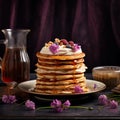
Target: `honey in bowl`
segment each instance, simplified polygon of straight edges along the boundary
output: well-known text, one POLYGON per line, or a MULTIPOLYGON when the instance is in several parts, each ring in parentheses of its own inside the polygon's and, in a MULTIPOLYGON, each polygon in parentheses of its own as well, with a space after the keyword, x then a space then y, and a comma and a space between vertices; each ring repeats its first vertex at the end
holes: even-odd
POLYGON ((98 66, 100 67, 95 67, 92 69, 92 73, 93 79, 104 83, 105 85, 106 83, 106 89, 110 89, 109 90, 114 88, 115 87, 119 84, 120 84, 120 67, 118 66, 98 66))

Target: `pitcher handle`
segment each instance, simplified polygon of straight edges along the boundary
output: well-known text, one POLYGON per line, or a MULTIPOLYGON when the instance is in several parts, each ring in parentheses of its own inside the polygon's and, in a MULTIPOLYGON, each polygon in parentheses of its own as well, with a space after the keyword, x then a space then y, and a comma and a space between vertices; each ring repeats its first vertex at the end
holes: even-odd
MULTIPOLYGON (((0 44, 4 44, 5 45, 7 41, 8 40, 2 39, 0 40, 0 44)), ((0 56, 0 70, 2 67, 2 58, 0 56)))
POLYGON ((2 66, 2 58, 0 56, 0 70, 2 66))

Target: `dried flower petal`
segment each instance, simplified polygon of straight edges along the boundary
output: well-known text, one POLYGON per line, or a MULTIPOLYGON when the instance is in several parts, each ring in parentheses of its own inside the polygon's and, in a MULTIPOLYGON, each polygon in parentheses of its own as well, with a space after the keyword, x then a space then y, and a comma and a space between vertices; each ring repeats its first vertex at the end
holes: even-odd
POLYGON ((2 101, 5 103, 9 103, 9 100, 7 95, 3 95, 2 97, 2 101))
POLYGON ((100 95, 98 98, 98 100, 99 104, 103 105, 107 105, 108 104, 108 100, 107 96, 103 94, 104 95, 100 95))
POLYGON ((18 100, 16 100, 16 96, 12 95, 9 95, 9 96, 10 103, 14 103, 18 100))
POLYGON ((30 110, 35 110, 35 103, 32 101, 28 100, 25 102, 25 106, 30 110))
POLYGON ((94 87, 94 91, 97 87, 97 84, 94 84, 93 89, 94 87))
POLYGON ((52 53, 55 54, 57 53, 59 49, 59 45, 56 44, 52 44, 49 48, 52 53))
POLYGON ((62 112, 63 111, 62 102, 59 100, 56 99, 52 101, 50 106, 53 108, 55 108, 53 109, 57 112, 62 112))
POLYGON ((81 46, 77 45, 79 44, 74 44, 73 49, 72 47, 73 52, 75 52, 79 50, 81 46))
POLYGON ((83 93, 83 89, 78 85, 76 85, 74 89, 75 91, 75 93, 83 93))
POLYGON ((69 100, 66 100, 63 104, 63 108, 65 109, 69 108, 71 104, 69 100))
POLYGON ((51 102, 51 106, 52 108, 61 107, 62 106, 62 102, 59 100, 56 99, 51 102))
POLYGON ((3 95, 2 97, 2 101, 5 103, 13 104, 14 103, 17 101, 16 96, 12 95, 3 95))
POLYGON ((118 106, 118 102, 114 100, 113 100, 109 102, 109 105, 111 109, 116 109, 118 106))

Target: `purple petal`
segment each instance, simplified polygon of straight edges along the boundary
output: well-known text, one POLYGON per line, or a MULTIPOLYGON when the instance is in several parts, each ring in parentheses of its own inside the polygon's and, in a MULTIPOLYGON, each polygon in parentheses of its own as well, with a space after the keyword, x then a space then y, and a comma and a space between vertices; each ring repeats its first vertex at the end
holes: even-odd
POLYGON ((3 95, 2 97, 2 101, 5 103, 9 103, 9 100, 7 95, 3 95))
POLYGON ((52 108, 61 107, 62 106, 62 102, 59 100, 56 99, 51 102, 51 106, 52 108))
POLYGON ((108 104, 108 100, 107 96, 103 94, 104 95, 100 95, 98 98, 98 100, 99 104, 103 105, 107 105, 108 104))
POLYGON ((97 85, 95 83, 93 87, 95 90, 97 87, 97 85))
POLYGON ((62 102, 59 100, 56 99, 51 102, 51 107, 57 112, 62 112, 63 111, 62 102))
POLYGON ((71 104, 69 100, 66 100, 63 104, 64 109, 65 109, 69 108, 71 104))
POLYGON ((78 85, 76 85, 74 89, 75 91, 75 93, 83 93, 84 92, 82 88, 78 85))
POLYGON ((74 53, 75 52, 79 50, 81 46, 77 45, 79 44, 74 44, 73 49, 74 53))
POLYGON ((9 99, 10 103, 14 103, 18 100, 16 100, 16 96, 12 95, 9 95, 9 99))
POLYGON ((54 54, 56 54, 59 50, 59 45, 55 44, 52 44, 49 48, 50 51, 54 54))
POLYGON ((35 110, 35 103, 32 101, 28 100, 25 102, 25 106, 30 110, 35 110))
POLYGON ((2 101, 5 103, 10 103, 11 104, 16 102, 17 100, 16 101, 16 96, 12 95, 3 95, 2 97, 2 101))
POLYGON ((116 109, 118 106, 118 102, 114 100, 110 101, 109 105, 111 109, 116 109))

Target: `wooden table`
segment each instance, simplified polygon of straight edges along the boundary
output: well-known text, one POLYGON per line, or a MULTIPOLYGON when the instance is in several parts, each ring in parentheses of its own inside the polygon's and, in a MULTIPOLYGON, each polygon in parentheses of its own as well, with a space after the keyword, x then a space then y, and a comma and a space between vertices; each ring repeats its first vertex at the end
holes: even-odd
MULTIPOLYGON (((26 110, 24 104, 22 104, 20 105, 18 104, 27 99, 29 99, 33 100, 36 104, 38 106, 48 106, 50 105, 50 101, 37 99, 33 96, 29 94, 22 92, 17 89, 16 89, 15 93, 16 91, 17 98, 19 98, 19 102, 14 104, 4 104, 1 100, 0 105, 0 119, 3 120, 8 120, 10 119, 15 120, 13 119, 22 120, 31 120, 36 119, 34 120, 43 119, 62 119, 60 120, 67 119, 92 119, 90 120, 97 119, 120 119, 120 107, 119 105, 118 110, 111 110, 106 107, 100 107, 98 104, 98 96, 101 94, 107 94, 112 92, 110 91, 106 91, 106 90, 98 92, 98 93, 90 95, 91 96, 87 96, 84 98, 80 98, 80 97, 76 99, 71 98, 71 103, 72 105, 81 106, 90 106, 94 108, 93 110, 80 109, 74 108, 75 109, 71 108, 66 110, 60 113, 56 113, 51 110, 53 109, 42 109, 38 111, 32 111, 26 110)), ((0 97, 4 94, 6 94, 6 87, 1 81, 0 83, 0 97)), ((86 76, 88 79, 92 79, 91 74, 86 74, 86 76)), ((31 80, 32 80, 36 78, 35 74, 31 74, 31 80)))

